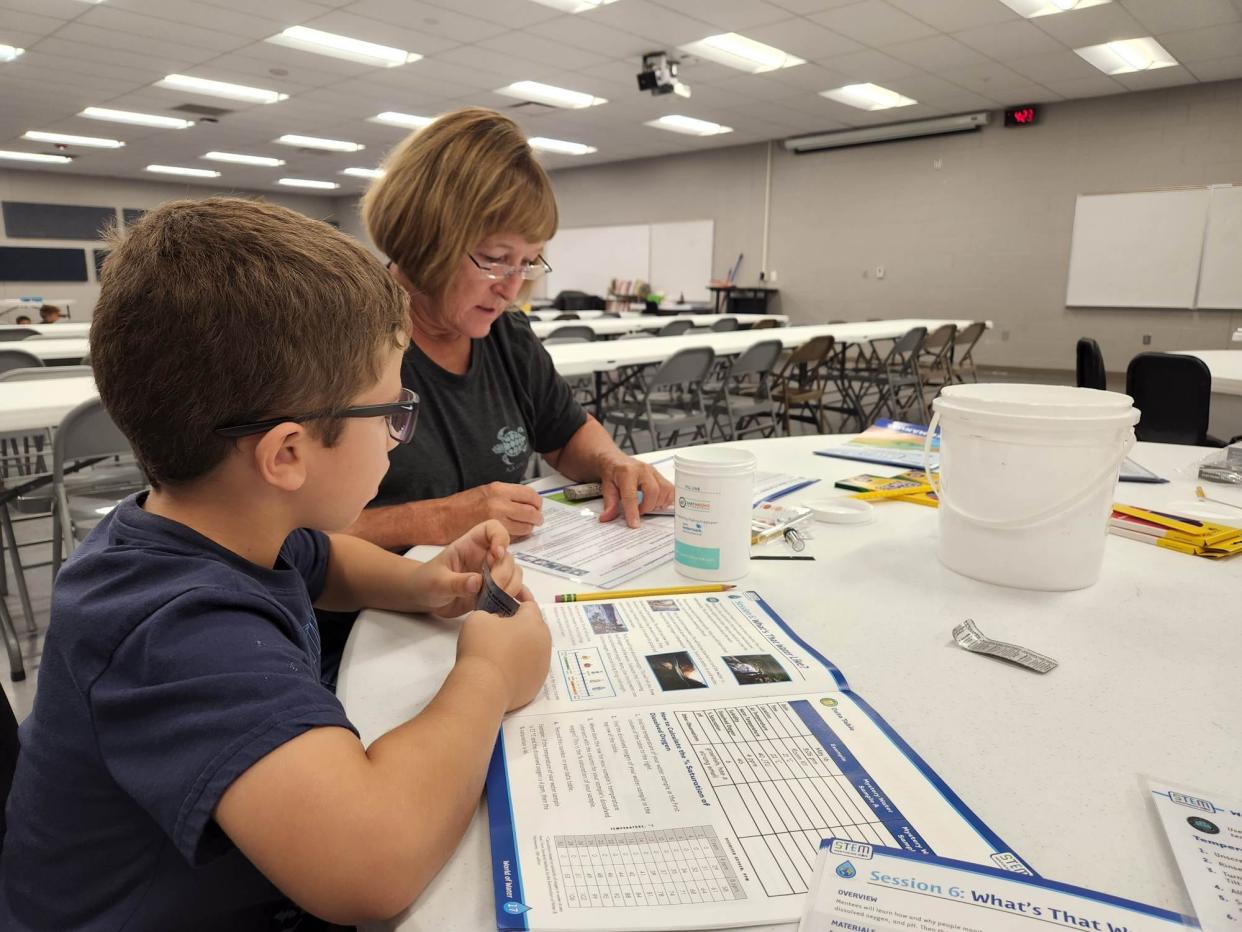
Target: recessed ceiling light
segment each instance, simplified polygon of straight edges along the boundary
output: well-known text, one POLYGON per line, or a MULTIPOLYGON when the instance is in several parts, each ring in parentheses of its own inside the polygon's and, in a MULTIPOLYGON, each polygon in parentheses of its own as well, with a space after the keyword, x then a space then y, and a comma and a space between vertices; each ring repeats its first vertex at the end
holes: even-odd
POLYGON ((1175 66, 1179 63, 1155 38, 1143 37, 1116 41, 1075 49, 1077 54, 1098 69, 1109 75, 1124 74, 1175 66))
POLYGON ((435 118, 390 111, 386 111, 369 118, 369 122, 391 125, 412 129, 420 129, 433 122, 435 118))
POLYGON ((528 143, 533 149, 551 153, 571 155, 583 155, 598 152, 597 148, 585 144, 543 137, 533 137, 528 139, 528 143))
POLYGON ((349 141, 292 134, 286 134, 273 141, 285 145, 341 152, 355 152, 364 149, 365 145, 349 141))
POLYGON ((884 87, 870 83, 860 83, 841 87, 820 92, 820 95, 838 102, 867 111, 875 111, 915 105, 917 101, 884 87))
POLYGON ((0 150, 0 159, 53 164, 67 164, 73 159, 67 156, 4 150, 0 150))
POLYGON ((733 131, 731 127, 682 115, 666 115, 656 120, 647 121, 644 125, 680 133, 697 136, 707 136, 728 133, 733 131))
POLYGON ((1113 0, 1000 0, 1015 11, 1026 18, 1032 18, 1083 9, 1111 2, 1113 0))
POLYGON ((194 177, 212 178, 220 177, 221 173, 213 170, 167 165, 152 164, 147 166, 145 170, 149 172, 194 177))
POLYGON ((726 66, 752 73, 762 73, 804 64, 804 60, 776 48, 735 33, 727 33, 711 36, 679 47, 684 51, 726 66))
POLYGON ((25 49, 8 45, 0 44, 0 62, 11 62, 24 53, 25 49))
POLYGON ((87 107, 78 115, 85 118, 160 128, 185 129, 194 126, 194 121, 158 115, 96 107, 87 107))
POLYGON ((288 95, 272 90, 247 86, 177 74, 171 74, 155 84, 162 87, 193 92, 211 96, 256 103, 270 104, 288 99, 288 95))
POLYGON ((280 178, 277 183, 286 186, 319 189, 334 189, 339 188, 339 184, 334 182, 308 179, 290 178, 280 178))
POLYGON ((343 170, 341 173, 349 176, 367 178, 373 179, 383 177, 385 173, 384 169, 376 168, 350 167, 343 170))
POLYGON ((333 57, 381 67, 395 67, 423 58, 420 54, 301 26, 293 26, 265 40, 271 43, 333 57))
POLYGON ((27 131, 21 138, 62 145, 74 145, 95 148, 106 148, 112 149, 124 147, 125 142, 113 139, 39 131, 27 131))
POLYGON ((271 167, 283 166, 285 161, 277 158, 217 151, 211 151, 204 154, 202 158, 210 160, 232 163, 271 167))
POLYGON ((564 108, 581 109, 606 103, 606 99, 594 96, 590 94, 566 89, 533 81, 519 81, 502 88, 497 89, 496 93, 511 97, 564 108))
POLYGON ((588 11, 610 4, 616 0, 534 0, 543 5, 572 14, 588 11))

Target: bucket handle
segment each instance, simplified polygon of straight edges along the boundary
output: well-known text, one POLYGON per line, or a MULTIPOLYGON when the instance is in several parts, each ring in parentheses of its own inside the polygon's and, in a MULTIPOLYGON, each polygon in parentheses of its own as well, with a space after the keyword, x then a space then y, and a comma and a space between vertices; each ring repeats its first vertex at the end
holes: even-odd
POLYGON ((1078 491, 1065 499, 1024 518, 999 520, 985 518, 967 512, 948 501, 941 484, 930 467, 931 445, 940 421, 940 411, 935 411, 928 427, 923 449, 923 466, 927 479, 938 499, 941 507, 946 507, 971 522, 984 527, 1002 530, 1013 530, 1036 526, 1048 522, 1080 504, 1096 491, 1098 486, 1110 477, 1137 441, 1132 431, 1122 442, 1119 456, 1110 461, 1109 465, 1078 491))

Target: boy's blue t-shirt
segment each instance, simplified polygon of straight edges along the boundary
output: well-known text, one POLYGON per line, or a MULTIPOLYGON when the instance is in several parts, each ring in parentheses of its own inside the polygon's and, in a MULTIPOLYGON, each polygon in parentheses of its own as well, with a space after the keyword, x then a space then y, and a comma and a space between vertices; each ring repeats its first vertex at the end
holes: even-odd
POLYGON ((265 929, 284 898, 240 852, 211 818, 218 801, 234 780, 273 749, 313 727, 334 726, 354 730, 336 697, 320 683, 319 637, 312 606, 325 584, 329 544, 322 533, 300 530, 289 536, 274 570, 256 566, 183 525, 142 511, 145 493, 126 500, 92 532, 58 575, 33 711, 20 728, 21 751, 7 808, 8 830, 0 860, 0 930, 78 930, 265 929))

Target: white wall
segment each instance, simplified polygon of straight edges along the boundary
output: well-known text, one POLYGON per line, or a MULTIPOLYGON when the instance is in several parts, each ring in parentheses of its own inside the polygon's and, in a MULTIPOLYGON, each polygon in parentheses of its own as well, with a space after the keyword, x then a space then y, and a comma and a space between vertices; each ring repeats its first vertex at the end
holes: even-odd
MULTIPOLYGON (((1217 311, 1170 311, 1066 308, 1064 301, 1075 202, 1078 194, 1242 181, 1242 80, 1045 105, 1039 126, 1007 129, 995 124, 980 132, 795 156, 778 147, 774 158, 769 269, 776 271, 780 310, 799 322, 878 317, 937 316, 992 319, 997 326, 977 355, 986 364, 1072 369, 1074 342, 1081 335, 1100 339, 1109 370, 1123 371, 1131 355, 1145 349, 1230 348, 1229 334, 1242 324, 1242 314, 1217 311), (876 280, 874 268, 883 265, 886 277, 876 280)), ((721 274, 740 250, 747 254, 738 282, 753 283, 759 270, 766 146, 756 145, 689 155, 564 170, 552 173, 565 226, 713 217, 716 221, 715 274, 721 274)))
MULTIPOLYGON (((198 186, 85 176, 76 176, 40 171, 0 170, 0 200, 82 205, 138 209, 150 209, 167 200, 237 194, 243 196, 261 196, 270 201, 319 219, 335 219, 335 203, 334 199, 263 192, 248 192, 198 186)), ((0 298, 40 295, 47 299, 73 298, 72 319, 79 321, 89 321, 99 291, 89 250, 102 244, 79 240, 57 240, 8 238, 6 233, 0 233, 0 245, 32 247, 68 247, 88 249, 88 273, 90 281, 83 283, 0 282, 0 298)), ((14 312, 4 315, 4 322, 13 322, 14 312)))

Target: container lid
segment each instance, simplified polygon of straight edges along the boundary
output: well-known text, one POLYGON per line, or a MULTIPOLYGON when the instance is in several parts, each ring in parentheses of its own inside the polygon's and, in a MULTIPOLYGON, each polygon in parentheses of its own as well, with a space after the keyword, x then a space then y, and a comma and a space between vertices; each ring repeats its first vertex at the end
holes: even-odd
POLYGON ((687 449, 677 452, 674 457, 674 468, 708 474, 725 476, 750 474, 757 468, 757 459, 752 452, 735 448, 707 446, 687 449))
POLYGON ((872 505, 865 501, 842 496, 837 498, 816 499, 802 503, 812 511, 815 520, 827 523, 844 524, 863 524, 872 520, 874 510, 872 505))
POLYGON ((1072 386, 1014 383, 979 383, 946 386, 934 403, 936 408, 980 414, 1015 415, 1025 417, 1047 417, 1061 419, 1094 419, 1115 417, 1131 410, 1134 400, 1126 394, 1072 386))

